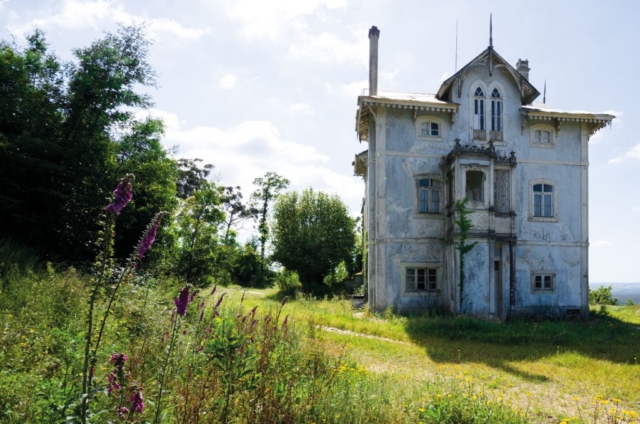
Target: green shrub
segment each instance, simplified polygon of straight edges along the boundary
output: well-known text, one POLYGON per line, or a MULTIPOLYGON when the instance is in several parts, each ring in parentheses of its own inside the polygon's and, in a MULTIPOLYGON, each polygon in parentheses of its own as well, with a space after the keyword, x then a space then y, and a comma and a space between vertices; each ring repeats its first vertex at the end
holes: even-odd
POLYGON ((606 286, 600 286, 598 289, 594 290, 589 289, 589 303, 596 305, 617 305, 617 299, 613 297, 612 292, 612 286, 604 287, 606 286))
POLYGON ((277 286, 281 292, 286 293, 293 293, 303 288, 298 275, 295 271, 289 271, 284 269, 276 275, 275 280, 277 286))

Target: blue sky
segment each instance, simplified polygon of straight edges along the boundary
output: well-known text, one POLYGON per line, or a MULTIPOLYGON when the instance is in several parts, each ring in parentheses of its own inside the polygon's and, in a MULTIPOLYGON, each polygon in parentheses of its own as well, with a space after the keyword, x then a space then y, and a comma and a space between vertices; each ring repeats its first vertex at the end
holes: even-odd
POLYGON ((541 91, 547 79, 547 103, 554 108, 614 113, 618 118, 590 140, 590 278, 592 282, 640 282, 640 150, 637 87, 640 58, 639 2, 632 0, 611 2, 593 1, 512 1, 272 0, 135 0, 0 0, 2 38, 24 43, 24 34, 37 26, 44 30, 52 47, 63 59, 70 59, 71 48, 85 46, 120 23, 145 22, 154 41, 149 60, 158 73, 158 88, 150 91, 156 103, 151 113, 166 120, 167 130, 164 144, 178 147, 178 157, 199 157, 215 165, 215 174, 222 184, 242 186, 248 196, 253 178, 274 170, 290 179, 294 190, 310 187, 339 194, 348 204, 353 215, 359 213, 364 185, 353 175, 351 164, 354 155, 368 147, 358 142, 354 127, 357 95, 367 86, 368 27, 375 24, 381 29, 379 89, 434 93, 444 79, 454 73, 456 19, 458 23, 458 66, 462 66, 487 47, 489 13, 493 13, 494 47, 512 65, 520 58, 529 60, 531 82, 541 91))

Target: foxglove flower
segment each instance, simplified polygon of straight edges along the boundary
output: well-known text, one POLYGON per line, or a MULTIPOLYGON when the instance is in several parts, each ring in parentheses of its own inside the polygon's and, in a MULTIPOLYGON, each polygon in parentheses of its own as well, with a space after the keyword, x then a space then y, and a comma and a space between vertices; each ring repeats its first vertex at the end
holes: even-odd
POLYGON ((186 286, 181 289, 179 294, 174 300, 174 304, 176 307, 176 311, 180 316, 185 316, 189 304, 192 299, 189 292, 189 286, 186 286))
POLYGON ((143 258, 146 252, 152 245, 155 239, 162 215, 161 214, 157 214, 145 233, 139 245, 138 250, 138 254, 139 258, 143 258))
POLYGON ((120 180, 116 189, 113 193, 114 195, 114 200, 105 208, 107 212, 109 212, 117 216, 125 206, 131 201, 132 197, 132 187, 130 179, 130 175, 120 180))
POLYGON ((144 408, 144 403, 142 393, 138 391, 132 395, 130 399, 131 403, 131 410, 134 412, 143 412, 144 408))
POLYGON ((110 360, 110 361, 114 366, 118 367, 122 367, 128 358, 129 357, 125 354, 119 353, 121 354, 113 354, 110 360))
POLYGON ((116 412, 117 410, 120 418, 124 418, 125 415, 129 414, 129 409, 126 407, 117 407, 116 405, 116 412))

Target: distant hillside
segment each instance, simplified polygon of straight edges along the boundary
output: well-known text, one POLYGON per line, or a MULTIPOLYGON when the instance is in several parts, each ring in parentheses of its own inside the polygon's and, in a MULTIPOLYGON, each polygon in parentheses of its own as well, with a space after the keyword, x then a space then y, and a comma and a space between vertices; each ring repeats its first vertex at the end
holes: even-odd
POLYGON ((596 289, 601 286, 612 286, 612 293, 614 297, 618 299, 618 304, 622 305, 626 303, 629 298, 636 304, 640 304, 640 282, 635 283, 590 283, 590 289, 596 289))

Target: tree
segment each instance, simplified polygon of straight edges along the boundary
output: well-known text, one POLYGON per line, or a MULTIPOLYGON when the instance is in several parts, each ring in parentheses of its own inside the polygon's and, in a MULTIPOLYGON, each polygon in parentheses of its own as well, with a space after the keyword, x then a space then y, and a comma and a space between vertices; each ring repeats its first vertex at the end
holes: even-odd
POLYGON ((264 273, 265 251, 265 246, 269 236, 269 228, 267 223, 268 211, 269 207, 273 202, 289 185, 290 181, 274 172, 267 172, 264 177, 254 179, 253 184, 259 187, 252 195, 251 200, 259 205, 259 209, 258 213, 259 217, 260 251, 262 263, 261 268, 261 273, 264 273))
MULTIPOLYGON (((99 229, 96 219, 103 211, 114 185, 122 176, 120 168, 129 161, 125 154, 128 147, 150 148, 157 163, 167 167, 157 173, 147 172, 147 181, 171 192, 175 180, 165 178, 173 166, 156 140, 159 134, 158 125, 151 122, 141 123, 134 118, 134 108, 144 108, 152 105, 149 96, 136 91, 142 86, 155 86, 155 75, 146 60, 149 44, 139 27, 121 27, 116 33, 109 33, 88 47, 74 50, 75 61, 63 64, 54 54, 50 53, 43 33, 37 30, 27 38, 27 47, 21 51, 16 45, 5 42, 0 43, 0 175, 0 233, 40 249, 43 254, 65 260, 80 261, 94 258, 93 242, 99 229)), ((136 218, 143 227, 154 212, 150 211, 136 218)), ((146 152, 133 150, 132 156, 143 157, 146 152)), ((130 246, 123 246, 122 252, 129 252, 137 240, 130 246)))
POLYGON ((343 261, 350 261, 354 250, 355 240, 355 223, 348 213, 348 209, 338 196, 306 189, 302 194, 291 192, 280 197, 275 203, 273 217, 273 238, 274 248, 273 259, 283 265, 286 269, 297 272, 305 290, 309 291, 323 283, 324 277, 330 274, 343 261))
POLYGON ((255 206, 247 205, 242 202, 243 197, 239 186, 234 187, 230 186, 224 188, 223 201, 224 208, 227 214, 226 221, 226 229, 224 238, 225 242, 229 239, 231 228, 244 220, 256 218, 259 211, 255 206))
POLYGON ((209 182, 204 182, 192 196, 184 201, 183 207, 177 219, 179 239, 179 250, 176 274, 195 286, 205 286, 210 283, 216 271, 219 250, 218 227, 224 220, 224 213, 222 209, 222 197, 220 188, 209 182))
POLYGON ((198 163, 203 161, 199 158, 193 159, 187 159, 183 158, 178 160, 178 165, 179 169, 178 178, 176 183, 177 189, 177 198, 186 199, 199 189, 202 184, 207 181, 207 178, 214 167, 212 164, 206 164, 201 168, 198 163))
POLYGON ((589 303, 596 305, 616 305, 618 300, 618 299, 613 297, 612 292, 612 286, 604 287, 606 286, 601 286, 594 290, 589 289, 589 303))

